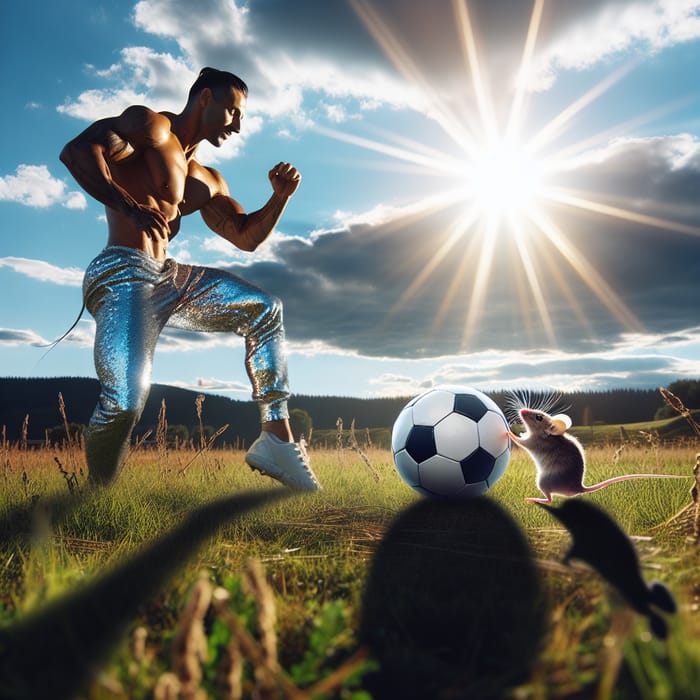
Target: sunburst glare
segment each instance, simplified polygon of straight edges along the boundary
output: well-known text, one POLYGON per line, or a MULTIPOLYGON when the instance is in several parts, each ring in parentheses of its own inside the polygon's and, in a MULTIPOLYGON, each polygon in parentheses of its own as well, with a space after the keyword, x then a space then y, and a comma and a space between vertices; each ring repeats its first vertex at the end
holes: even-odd
MULTIPOLYGON (((584 285, 626 330, 642 330, 634 314, 566 233, 559 219, 562 209, 579 210, 600 217, 609 217, 697 236, 700 228, 645 214, 604 201, 606 195, 569 190, 556 181, 597 137, 554 149, 575 118, 631 72, 635 64, 628 63, 583 93, 534 133, 525 133, 527 82, 538 38, 545 0, 534 0, 520 61, 513 72, 517 80, 504 126, 498 123, 469 10, 468 0, 453 0, 452 5, 459 40, 477 117, 465 120, 428 82, 409 52, 369 0, 350 0, 354 10, 394 66, 414 88, 422 92, 433 109, 431 116, 456 146, 449 155, 397 135, 386 134, 386 141, 368 139, 337 130, 321 129, 326 135, 382 154, 422 172, 451 177, 451 187, 441 195, 445 207, 463 202, 462 212, 455 218, 441 246, 436 248, 389 314, 396 313, 440 273, 441 264, 450 255, 459 254, 460 260, 435 316, 434 326, 443 322, 466 279, 471 291, 466 304, 462 350, 468 349, 486 305, 498 242, 503 242, 514 252, 519 268, 514 276, 521 308, 521 320, 533 341, 543 335, 552 347, 558 344, 543 280, 558 290, 558 299, 567 305, 583 331, 591 330, 565 269, 584 285), (533 330, 532 318, 539 320, 538 333, 533 330)), ((607 128, 598 139, 615 131, 607 128)))

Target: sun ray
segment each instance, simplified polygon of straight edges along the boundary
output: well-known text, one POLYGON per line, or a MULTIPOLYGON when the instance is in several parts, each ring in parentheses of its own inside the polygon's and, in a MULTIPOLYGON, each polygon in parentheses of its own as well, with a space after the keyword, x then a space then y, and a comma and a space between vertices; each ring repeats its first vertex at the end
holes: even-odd
MULTIPOLYGON (((555 287, 559 290, 567 304, 567 308, 573 312, 579 325, 585 329, 589 337, 593 337, 593 329, 588 319, 585 314, 581 303, 572 290, 570 285, 565 278, 561 264, 551 253, 551 245, 545 245, 545 240, 538 236, 530 236, 529 243, 537 248, 537 258, 542 261, 542 266, 546 271, 549 280, 551 279, 555 287)), ((536 225, 535 221, 531 222, 536 225)))
POLYGON ((349 0, 353 9, 385 54, 399 71, 408 79, 410 83, 420 88, 432 110, 432 116, 448 135, 467 152, 471 152, 475 147, 475 141, 462 120, 458 119, 437 92, 431 87, 399 41, 386 25, 375 10, 367 0, 349 0))
POLYGON ((423 267, 412 283, 408 286, 389 313, 392 315, 402 308, 417 292, 425 283, 456 243, 463 239, 464 234, 473 224, 479 213, 477 208, 473 205, 464 215, 453 222, 450 233, 445 241, 423 267))
POLYGON ((461 45, 472 80, 477 106, 481 121, 487 140, 495 141, 497 137, 497 130, 492 101, 486 87, 481 71, 479 58, 476 43, 468 8, 467 0, 453 0, 452 5, 457 20, 461 45))
POLYGON ((577 157, 587 150, 606 142, 615 137, 652 122, 659 118, 667 115, 697 100, 697 96, 692 96, 674 101, 643 114, 600 131, 586 138, 566 146, 557 151, 550 154, 543 158, 553 171, 566 170, 570 164, 576 162, 577 157))
POLYGON ((642 331, 644 327, 613 289, 546 214, 541 208, 533 208, 528 211, 529 216, 539 229, 551 242, 562 256, 571 266, 605 306, 618 321, 629 330, 642 331))
POLYGON ((498 220, 494 217, 488 217, 483 223, 481 239, 481 250, 476 265, 476 273, 469 305, 467 310, 462 341, 462 348, 466 350, 469 346, 482 310, 484 305, 483 303, 490 278, 497 236, 498 220))
POLYGON ((555 139, 568 123, 580 112, 600 97, 624 77, 636 66, 636 62, 631 61, 607 77, 563 110, 528 141, 528 148, 534 151, 538 151, 555 139))
POLYGON ((401 160, 423 166, 437 173, 447 175, 452 174, 460 167, 460 163, 442 154, 440 158, 426 154, 422 154, 415 150, 410 150, 393 146, 387 143, 380 142, 326 127, 316 125, 315 130, 326 136, 401 160))
POLYGON ((653 227, 660 228, 694 236, 700 236, 700 227, 649 215, 643 214, 626 209, 605 204, 594 200, 579 196, 564 188, 548 187, 543 193, 548 199, 574 207, 616 218, 653 227))
POLYGON ((520 221, 514 217, 509 217, 508 223, 511 229, 521 263, 534 298, 535 305, 544 327, 545 333, 549 341, 552 345, 556 345, 556 336, 547 305, 531 254, 525 242, 525 235, 522 229, 522 225, 520 221))
POLYGON ((529 72, 540 26, 544 5, 544 0, 535 0, 532 11, 525 44, 519 68, 515 92, 505 132, 506 139, 513 139, 517 137, 521 126, 524 98, 526 90, 526 77, 529 72))
POLYGON ((478 235, 472 235, 464 249, 459 265, 453 276, 449 286, 443 298, 433 321, 432 328, 434 331, 442 324, 460 287, 463 286, 465 276, 470 263, 473 267, 473 261, 479 257, 474 254, 480 241, 478 235))
POLYGON ((527 79, 531 71, 543 21, 545 0, 532 0, 531 12, 517 72, 518 76, 503 130, 499 124, 468 0, 450 0, 476 115, 474 119, 456 113, 450 101, 441 97, 413 60, 408 47, 389 27, 369 0, 350 0, 351 6, 389 60, 431 108, 425 112, 457 146, 445 153, 391 131, 373 139, 318 126, 319 133, 387 157, 378 167, 386 167, 393 161, 403 164, 403 171, 423 173, 450 179, 450 186, 438 196, 427 198, 393 220, 382 220, 381 235, 398 235, 406 224, 461 201, 461 212, 439 232, 441 242, 429 253, 417 250, 396 262, 402 274, 419 268, 386 315, 387 322, 440 276, 448 265, 454 269, 433 317, 432 330, 443 324, 454 304, 464 302, 457 296, 468 290, 461 347, 468 350, 489 305, 495 258, 506 244, 512 252, 516 290, 513 306, 520 302, 520 327, 515 332, 526 330, 533 345, 545 339, 550 346, 557 346, 556 322, 562 309, 569 312, 583 332, 594 338, 594 325, 585 312, 585 300, 593 296, 626 330, 643 331, 643 326, 614 289, 565 233, 561 216, 564 209, 583 211, 694 236, 700 235, 700 227, 624 208, 596 200, 600 196, 551 184, 554 176, 573 170, 587 149, 598 147, 612 137, 646 123, 676 108, 681 102, 669 104, 570 143, 558 143, 572 132, 579 116, 629 74, 639 61, 630 61, 581 94, 533 134, 523 135, 528 103, 527 79))

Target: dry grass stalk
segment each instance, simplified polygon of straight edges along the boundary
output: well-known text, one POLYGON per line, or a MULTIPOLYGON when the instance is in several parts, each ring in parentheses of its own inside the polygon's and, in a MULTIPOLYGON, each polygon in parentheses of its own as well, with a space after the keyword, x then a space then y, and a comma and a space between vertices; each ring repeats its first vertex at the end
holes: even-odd
POLYGON ((54 456, 54 461, 57 465, 59 470, 65 481, 68 489, 71 495, 80 495, 80 486, 75 471, 69 472, 65 469, 57 456, 54 456))
POLYGON ((202 577, 195 584, 183 611, 173 643, 174 669, 181 686, 181 695, 183 700, 196 700, 205 696, 199 687, 202 679, 202 664, 207 658, 207 641, 203 621, 210 604, 212 596, 212 586, 208 579, 202 577))
POLYGON ((221 587, 214 592, 212 601, 219 619, 229 626, 233 636, 228 652, 228 657, 221 671, 223 700, 240 700, 243 691, 241 685, 243 660, 247 659, 254 669, 255 687, 250 695, 253 700, 312 700, 320 695, 333 693, 353 674, 361 667, 367 656, 367 649, 360 649, 328 676, 310 687, 299 689, 280 666, 277 656, 277 639, 274 627, 276 622, 276 611, 273 592, 267 583, 263 567, 259 560, 253 558, 247 562, 244 581, 247 590, 254 595, 258 614, 258 626, 260 641, 256 640, 229 607, 230 595, 221 587))
POLYGON ((276 621, 276 611, 273 593, 266 580, 262 564, 259 559, 251 558, 248 562, 243 578, 244 590, 254 596, 257 612, 257 623, 260 636, 260 642, 266 664, 269 668, 276 668, 278 664, 277 657, 278 653, 277 646, 277 637, 275 629, 276 621))
POLYGON ((255 687, 252 697, 256 700, 308 700, 309 696, 298 688, 280 667, 277 657, 277 641, 274 627, 276 616, 274 598, 271 590, 266 582, 262 565, 258 560, 249 560, 245 573, 244 584, 254 595, 258 613, 258 626, 261 637, 260 643, 255 639, 229 607, 229 597, 225 592, 214 596, 213 603, 218 616, 230 629, 239 651, 254 669, 255 687))
POLYGON ((696 435, 700 436, 700 425, 693 417, 690 410, 684 404, 681 399, 668 390, 662 387, 659 390, 666 403, 679 413, 683 417, 684 417, 694 431, 696 435))
POLYGON ((343 455, 343 421, 341 417, 338 417, 336 424, 336 448, 339 460, 342 461, 343 455))
POLYGON ((189 467, 198 457, 211 449, 215 440, 223 434, 228 428, 230 424, 225 424, 217 429, 211 437, 205 440, 203 436, 200 441, 201 446, 195 454, 184 467, 181 468, 178 473, 183 476, 189 467))
POLYGON ((75 474, 77 468, 75 450, 75 441, 70 429, 64 400, 61 391, 58 394, 58 401, 59 411, 62 418, 66 437, 65 438, 65 443, 69 457, 69 464, 75 474))
POLYGON ((601 669, 596 695, 596 700, 605 700, 612 697, 615 685, 619 677, 620 669, 624 660, 624 643, 629 637, 634 625, 634 614, 629 610, 613 613, 610 627, 603 641, 603 646, 599 654, 599 660, 601 669))
POLYGON ((362 647, 352 655, 330 674, 305 690, 307 697, 311 699, 323 695, 332 693, 339 687, 364 664, 369 654, 369 650, 365 647, 362 647))
POLYGON ((20 449, 26 453, 28 446, 28 434, 29 414, 26 414, 23 421, 21 434, 20 449))
POLYGON ((181 685, 177 677, 174 673, 164 673, 159 678, 154 689, 154 700, 180 700, 180 695, 181 685))
POLYGON ((3 476, 6 483, 8 479, 8 474, 11 470, 10 447, 7 438, 6 426, 2 425, 2 458, 3 476))
POLYGON ((369 469, 376 483, 380 481, 380 474, 373 466, 367 456, 360 447, 355 435, 355 419, 353 419, 351 423, 349 443, 351 448, 357 453, 365 464, 369 469))
POLYGON ((700 492, 700 452, 696 456, 696 462, 693 471, 695 481, 691 489, 691 495, 693 499, 694 506, 693 529, 693 534, 696 539, 700 539, 700 500, 699 496, 700 492))
POLYGON ((142 435, 137 437, 135 441, 133 446, 133 450, 136 451, 142 448, 146 440, 150 437, 153 432, 152 428, 150 428, 142 435))
POLYGON ((146 628, 142 626, 138 626, 132 633, 131 642, 131 652, 133 660, 140 664, 145 658, 147 633, 146 628))
POLYGON ((242 700, 243 696, 243 692, 242 675, 244 658, 237 640, 233 639, 228 646, 223 661, 220 679, 221 679, 220 688, 222 695, 222 700, 242 700))
MULTIPOLYGON (((243 700, 243 685, 242 681, 244 658, 237 638, 233 637, 228 645, 218 670, 218 688, 221 694, 221 700, 243 700)), ((212 598, 213 605, 216 611, 222 606, 226 606, 230 600, 230 595, 227 590, 222 587, 218 587, 213 591, 212 598)))
POLYGON ((199 449, 203 451, 205 443, 205 438, 203 425, 202 412, 202 408, 205 397, 203 394, 198 394, 195 400, 196 414, 198 419, 199 431, 199 440, 200 444, 199 449))
POLYGON ((165 399, 162 399, 158 418, 158 422, 156 430, 156 441, 161 463, 161 471, 166 469, 168 459, 167 440, 167 434, 168 426, 166 412, 166 404, 165 399))
MULTIPOLYGON (((189 467, 198 457, 211 449, 216 439, 222 435, 228 428, 230 424, 225 424, 216 430, 208 439, 205 434, 203 422, 203 404, 206 397, 202 394, 198 394, 195 400, 196 415, 198 419, 199 433, 199 448, 195 454, 184 467, 181 468, 178 473, 183 476, 189 467)), ((208 473, 211 471, 208 468, 208 463, 205 463, 205 467, 208 473)))

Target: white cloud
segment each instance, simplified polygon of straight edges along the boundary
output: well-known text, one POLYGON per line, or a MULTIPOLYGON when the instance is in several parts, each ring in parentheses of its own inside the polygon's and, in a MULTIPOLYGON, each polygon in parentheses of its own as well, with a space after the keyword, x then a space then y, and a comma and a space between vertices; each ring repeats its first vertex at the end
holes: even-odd
POLYGON ((579 5, 582 16, 574 16, 555 34, 553 39, 543 47, 535 63, 529 82, 532 89, 539 90, 549 89, 556 80, 559 72, 563 70, 580 70, 588 68, 614 55, 639 50, 652 53, 671 46, 700 37, 700 3, 696 0, 630 0, 601 3, 589 10, 584 2, 579 5))
POLYGON ((29 278, 44 282, 49 282, 63 286, 68 286, 81 287, 84 275, 84 271, 77 268, 61 268, 45 261, 20 257, 4 257, 0 259, 0 267, 6 267, 29 278))
POLYGON ((64 206, 69 209, 77 209, 81 210, 87 208, 87 201, 84 195, 81 192, 75 191, 69 193, 64 203, 64 206))
POLYGON ((0 201, 10 201, 37 208, 46 208, 59 203, 69 208, 86 208, 86 202, 84 196, 76 191, 68 192, 64 181, 54 178, 46 165, 37 165, 19 164, 14 175, 0 176, 0 201))
POLYGON ((135 5, 133 16, 136 26, 156 35, 174 38, 186 52, 194 52, 197 41, 214 48, 229 43, 244 44, 250 41, 249 28, 247 23, 248 9, 245 5, 238 6, 234 0, 200 0, 196 5, 196 22, 193 22, 193 6, 188 2, 183 3, 176 0, 142 0, 135 5))
POLYGON ((29 329, 20 329, 0 328, 0 346, 8 347, 25 346, 34 346, 38 347, 47 345, 47 341, 41 336, 34 331, 29 329))
POLYGON ((247 382, 232 380, 224 380, 213 378, 198 377, 193 381, 171 381, 167 384, 190 390, 217 393, 245 393, 246 397, 250 395, 251 389, 250 384, 247 382))

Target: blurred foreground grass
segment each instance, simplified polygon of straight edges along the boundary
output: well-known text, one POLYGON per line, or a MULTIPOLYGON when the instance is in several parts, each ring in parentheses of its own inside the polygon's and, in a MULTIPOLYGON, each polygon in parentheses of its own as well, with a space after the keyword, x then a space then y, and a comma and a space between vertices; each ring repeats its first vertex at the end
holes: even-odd
MULTIPOLYGON (((690 536, 689 521, 666 522, 690 503, 691 470, 696 456, 692 447, 631 446, 623 451, 613 445, 589 448, 587 484, 624 473, 657 472, 689 475, 688 480, 628 481, 584 497, 604 507, 635 540, 646 580, 659 579, 671 587, 681 607, 668 642, 651 639, 645 622, 632 614, 594 572, 581 566, 565 567, 560 563, 570 543, 568 534, 544 511, 522 500, 537 494, 531 461, 516 449, 506 474, 487 496, 502 505, 524 531, 542 577, 549 604, 546 639, 529 681, 512 690, 510 698, 700 699, 700 547, 690 536)), ((190 591, 201 576, 226 590, 245 608, 249 626, 254 627, 255 610, 238 596, 240 576, 250 558, 261 561, 275 600, 280 665, 287 670, 304 666, 306 675, 332 673, 332 666, 358 649, 356 634, 364 585, 373 555, 394 518, 420 498, 400 480, 388 451, 364 448, 365 459, 351 450, 315 450, 311 454, 315 471, 325 488, 321 493, 276 502, 223 527, 181 569, 155 599, 148 600, 130 626, 132 630, 146 629, 146 661, 135 661, 128 637, 89 687, 86 697, 152 697, 156 681, 172 668, 173 638, 190 591)), ((100 494, 84 498, 85 467, 81 451, 74 445, 34 450, 6 445, 3 452, 0 503, 3 530, 0 553, 0 622, 8 626, 118 563, 182 522, 191 511, 221 496, 257 489, 280 488, 272 481, 248 470, 239 451, 135 449, 117 483, 100 494), (67 497, 72 504, 61 517, 48 520, 26 515, 53 497, 67 497)), ((337 690, 326 697, 362 698, 360 680, 353 689, 337 690)), ((211 688, 212 660, 219 657, 214 652, 204 669, 203 689, 211 688)), ((210 625, 210 648, 221 648, 210 625)))

